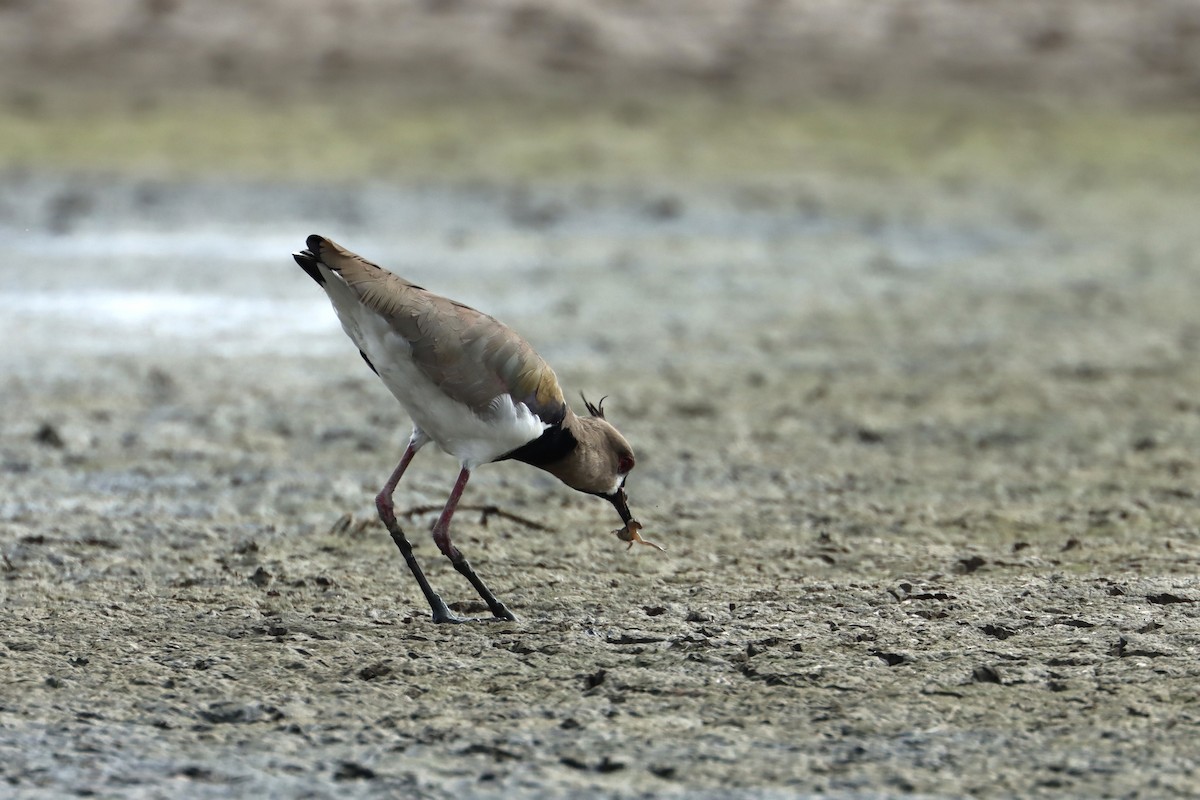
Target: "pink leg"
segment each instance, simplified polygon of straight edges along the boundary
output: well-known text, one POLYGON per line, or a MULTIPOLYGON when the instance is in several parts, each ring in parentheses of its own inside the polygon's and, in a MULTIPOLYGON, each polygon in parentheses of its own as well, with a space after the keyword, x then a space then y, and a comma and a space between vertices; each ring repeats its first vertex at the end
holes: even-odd
POLYGON ((378 514, 385 524, 389 526, 395 523, 393 495, 400 480, 416 453, 424 443, 414 433, 398 465, 375 499, 378 514))
POLYGON ((470 476, 469 470, 463 466, 453 487, 442 512, 432 529, 433 538, 440 551, 453 561, 457 558, 462 558, 461 554, 451 542, 449 534, 449 528, 452 517, 470 476))
POLYGON ((452 614, 444 602, 437 593, 433 591, 413 553, 412 549, 396 519, 394 511, 393 494, 400 480, 417 451, 428 441, 424 434, 414 430, 408 446, 400 462, 376 498, 376 508, 381 519, 417 581, 431 608, 434 623, 459 622, 463 621, 452 614))
POLYGON ((474 571, 468 561, 452 543, 449 532, 450 522, 470 475, 470 471, 464 466, 461 470, 443 510, 432 530, 433 539, 441 552, 449 558, 457 570, 467 578, 487 605, 496 618, 515 622, 516 618, 502 602, 498 600, 474 571))

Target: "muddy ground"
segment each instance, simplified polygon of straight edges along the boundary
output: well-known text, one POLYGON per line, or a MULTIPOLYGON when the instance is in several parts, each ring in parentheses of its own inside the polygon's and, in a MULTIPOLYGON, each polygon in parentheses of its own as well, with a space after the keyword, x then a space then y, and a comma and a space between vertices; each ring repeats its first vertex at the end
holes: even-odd
MULTIPOLYGON (((17 796, 689 796, 1193 796, 1197 791, 1200 384, 1194 182, 1150 161, 1127 173, 917 180, 909 172, 832 167, 747 185, 397 184, 147 180, 10 170, 1 198, 6 214, 2 331, 0 773, 17 796), (371 498, 401 453, 407 421, 337 329, 331 311, 288 254, 318 230, 426 284, 498 314, 534 340, 569 390, 599 396, 640 454, 629 488, 635 510, 666 554, 617 542, 613 510, 520 464, 479 469, 465 502, 496 505, 550 529, 461 511, 455 538, 521 622, 435 627, 391 541, 373 519, 371 498)), ((481 611, 469 588, 427 541, 428 512, 406 523, 435 586, 465 614, 481 611)), ((405 510, 441 502, 456 466, 430 449, 418 459, 397 498, 405 510)))

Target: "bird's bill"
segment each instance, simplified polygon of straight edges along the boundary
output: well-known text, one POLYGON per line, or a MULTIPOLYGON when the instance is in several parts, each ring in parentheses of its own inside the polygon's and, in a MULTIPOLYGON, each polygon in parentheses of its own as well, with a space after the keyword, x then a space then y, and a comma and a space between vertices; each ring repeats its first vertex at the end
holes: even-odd
POLYGON ((623 486, 613 493, 605 496, 613 505, 616 509, 622 520, 627 526, 633 520, 633 517, 628 507, 627 496, 623 486))

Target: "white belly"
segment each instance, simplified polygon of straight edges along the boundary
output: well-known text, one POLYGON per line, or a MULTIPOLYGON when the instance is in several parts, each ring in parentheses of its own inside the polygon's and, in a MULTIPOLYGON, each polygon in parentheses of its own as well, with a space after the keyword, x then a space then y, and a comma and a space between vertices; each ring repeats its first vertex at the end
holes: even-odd
POLYGON ((470 469, 493 460, 537 438, 547 426, 522 403, 515 403, 509 394, 498 395, 484 414, 478 414, 467 406, 452 399, 424 375, 411 359, 411 348, 407 341, 393 331, 381 317, 358 302, 336 276, 332 276, 326 290, 340 284, 329 293, 344 330, 371 362, 386 386, 407 411, 416 426, 440 447, 470 469))

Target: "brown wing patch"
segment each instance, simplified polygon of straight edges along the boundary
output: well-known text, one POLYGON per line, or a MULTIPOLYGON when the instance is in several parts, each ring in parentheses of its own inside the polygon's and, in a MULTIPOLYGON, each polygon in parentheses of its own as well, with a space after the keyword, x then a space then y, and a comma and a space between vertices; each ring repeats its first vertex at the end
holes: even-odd
POLYGON ((386 317, 401 311, 403 296, 406 290, 422 290, 418 286, 342 247, 336 243, 321 236, 308 236, 307 245, 314 256, 332 270, 338 273, 353 290, 363 304, 386 317))
POLYGON ((496 397, 509 393, 515 402, 523 403, 550 425, 561 420, 566 410, 565 400, 553 371, 526 340, 493 318, 459 302, 431 293, 321 236, 310 236, 307 244, 314 255, 343 278, 364 305, 384 317, 391 328, 411 345, 411 357, 420 370, 449 396, 482 414, 487 412, 496 397))

